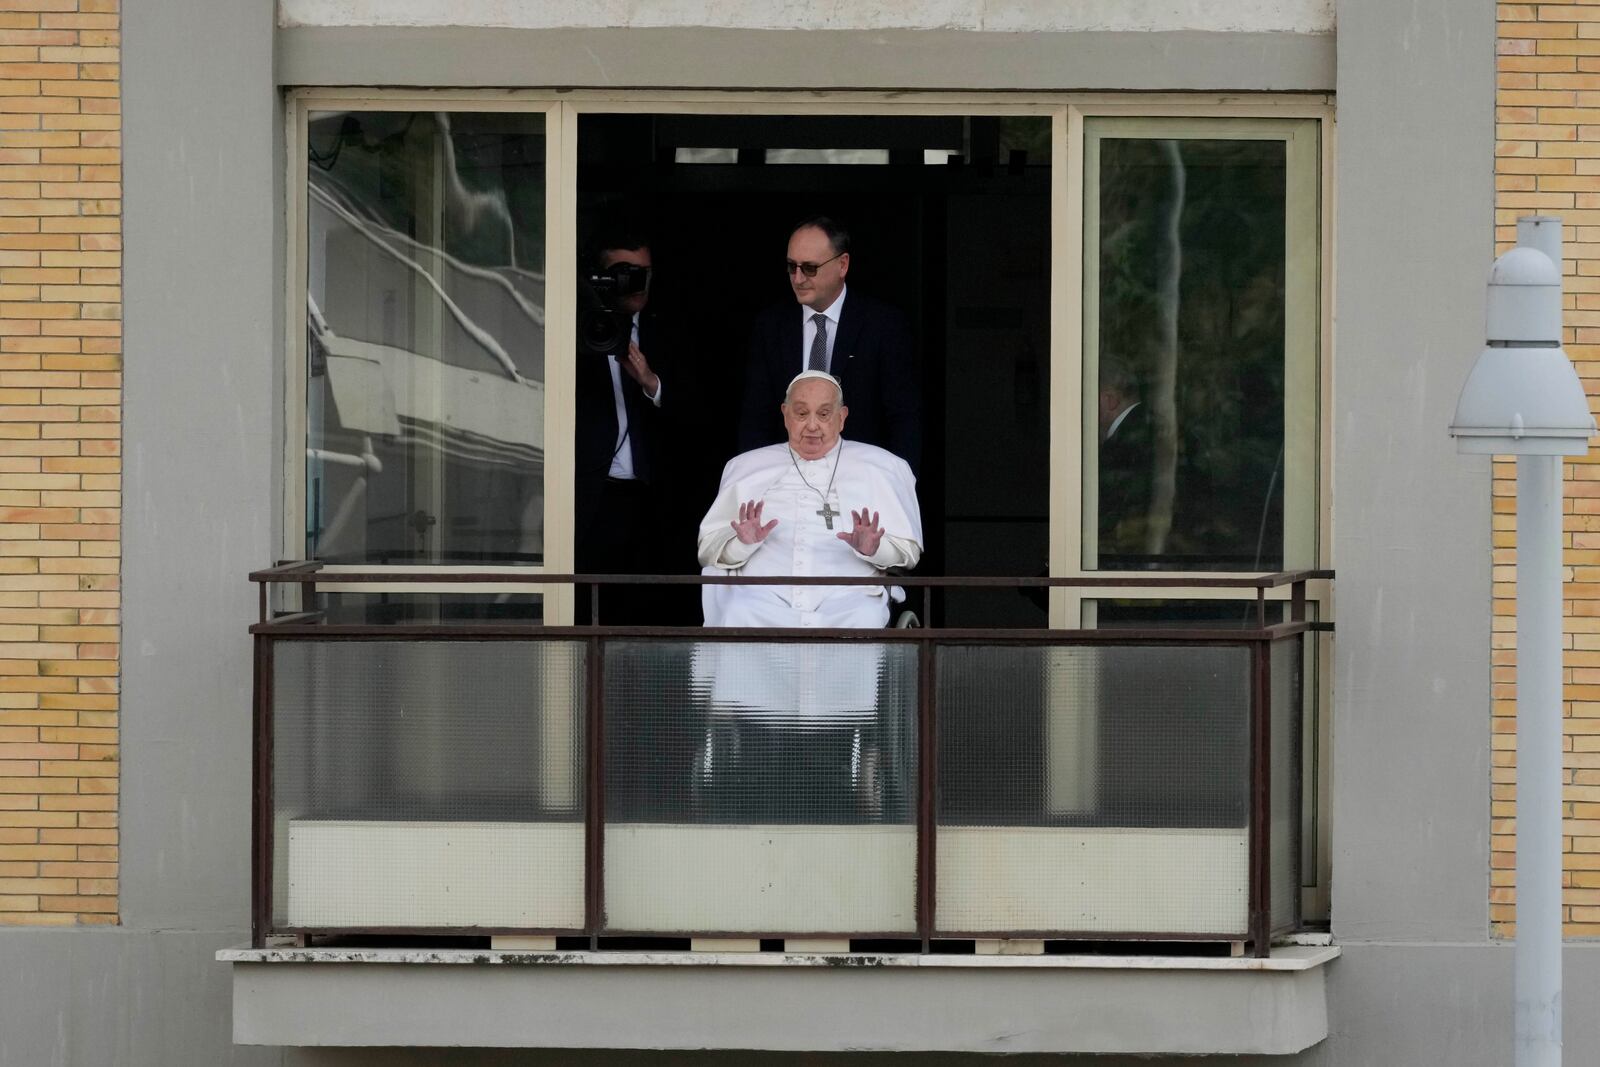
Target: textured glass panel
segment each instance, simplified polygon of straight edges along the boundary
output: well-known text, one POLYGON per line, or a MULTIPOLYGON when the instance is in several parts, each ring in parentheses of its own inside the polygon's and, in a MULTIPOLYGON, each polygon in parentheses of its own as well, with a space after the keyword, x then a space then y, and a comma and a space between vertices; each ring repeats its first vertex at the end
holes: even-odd
POLYGON ((840 933, 910 931, 915 927, 916 649, 908 644, 640 641, 608 643, 605 666, 606 758, 606 922, 614 930, 671 932, 840 933))
MULTIPOLYGON (((1164 629, 1253 630, 1261 624, 1255 600, 1143 600, 1119 598, 1084 601, 1084 626, 1098 629, 1157 628, 1164 629)), ((1286 603, 1277 601, 1265 604, 1266 625, 1272 625, 1285 620, 1286 603)))
POLYGON ((542 593, 419 593, 363 589, 359 591, 317 592, 316 607, 323 612, 326 623, 374 625, 472 625, 487 622, 510 622, 536 624, 543 621, 544 601, 542 593))
MULTIPOLYGON (((1098 399, 1099 422, 1085 470, 1095 473, 1097 552, 1084 561, 1090 568, 1145 568, 1275 570, 1284 564, 1284 511, 1287 147, 1281 139, 1098 138, 1096 223, 1088 252, 1097 281, 1098 371, 1086 385, 1098 399)), ((1310 424, 1289 431, 1308 434, 1310 424)))
POLYGON ((1302 702, 1302 654, 1304 638, 1299 635, 1274 642, 1271 647, 1270 808, 1269 874, 1271 887, 1271 914, 1274 931, 1295 926, 1298 922, 1300 889, 1299 866, 1301 818, 1300 789, 1302 702))
POLYGON ((937 650, 939 765, 937 916, 940 929, 955 932, 1046 931, 1240 934, 1246 926, 1248 840, 1248 653, 1240 647, 1186 646, 1173 647, 947 647, 937 650))
POLYGON ((580 642, 524 641, 396 642, 280 641, 274 645, 273 706, 276 924, 290 926, 579 927, 583 918, 583 646, 580 642))
POLYGON ((306 558, 367 563, 543 560, 545 114, 541 113, 348 111, 314 113, 308 121, 306 558))

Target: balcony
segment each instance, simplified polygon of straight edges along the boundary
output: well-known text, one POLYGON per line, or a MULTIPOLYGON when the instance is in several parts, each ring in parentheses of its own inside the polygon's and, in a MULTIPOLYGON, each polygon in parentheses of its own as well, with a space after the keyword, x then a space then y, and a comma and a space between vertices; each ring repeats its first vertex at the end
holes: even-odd
MULTIPOLYGON (((620 627, 340 625, 308 612, 256 623, 255 946, 276 935, 314 940, 366 935, 584 938, 592 948, 609 938, 885 943, 927 953, 943 941, 1213 941, 1245 946, 1258 958, 1299 925, 1301 671, 1306 581, 1324 572, 1213 580, 1255 593, 1259 611, 1253 629, 764 631, 620 627), (1267 589, 1290 586, 1288 621, 1265 626, 1267 589)), ((1071 579, 896 579, 906 587, 1065 584, 1071 579)), ((257 573, 257 582, 316 588, 317 568, 302 563, 257 573)), ((338 582, 394 581, 392 575, 338 574, 338 582)), ((1172 584, 1151 578, 1099 582, 1138 588, 1172 584)), ((777 581, 682 578, 661 581, 777 581)))
MULTIPOLYGON (((732 968, 723 1001, 795 981, 806 964, 886 968, 882 997, 918 996, 893 983, 941 973, 946 997, 993 996, 993 972, 1036 975, 1015 1006, 1069 996, 1083 1024, 1036 1046, 1059 1051, 1298 1051, 1326 1034, 1321 967, 1338 949, 1288 945, 1300 925, 1302 655, 1309 633, 1305 586, 1328 571, 1202 580, 1255 598, 1247 628, 763 630, 514 624, 350 625, 310 612, 268 617, 269 585, 300 585, 303 604, 316 603, 316 585, 395 582, 394 574, 322 573, 311 563, 260 571, 262 618, 256 625, 253 947, 221 954, 234 965, 236 1039, 246 1043, 369 1044, 338 1014, 320 1036, 305 1024, 323 998, 369 997, 396 1034, 440 998, 519 1002, 537 985, 551 1019, 527 1032, 492 1026, 407 1043, 677 1047, 576 1026, 554 1006, 582 1003, 590 978, 555 981, 525 971, 579 963, 614 996, 680 988, 688 967, 714 986, 732 968), (1107 969, 1139 978, 1120 1009, 1150 1018, 1131 1040, 1090 1038, 1107 969), (1176 995, 1237 1026, 1227 1039, 1157 1023, 1176 995), (463 962, 523 965, 483 970, 404 966, 463 962)), ((851 1047, 1024 1049, 972 1034, 907 1045, 868 1029, 839 1039, 851 1047)), ((897 579, 916 599, 937 586, 984 588, 1088 584, 1076 579, 897 579)), ((769 579, 659 578, 664 583, 874 584, 879 579, 769 579)), ((506 582, 505 574, 406 575, 409 582, 506 582)), ((1095 579, 1148 597, 1173 579, 1095 579)), ((755 1046, 696 1036, 686 1047, 832 1047, 772 1040, 755 1046)), ((516 579, 519 584, 639 581, 555 575, 516 579)), ((856 993, 834 984, 822 996, 842 1008, 856 993)))

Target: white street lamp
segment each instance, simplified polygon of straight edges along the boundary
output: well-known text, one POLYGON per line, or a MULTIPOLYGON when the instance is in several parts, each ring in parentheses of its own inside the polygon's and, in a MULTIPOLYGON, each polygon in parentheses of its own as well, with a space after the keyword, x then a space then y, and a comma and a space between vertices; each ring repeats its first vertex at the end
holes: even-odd
POLYGON ((1515 1013, 1515 1064, 1519 1067, 1559 1067, 1561 1060, 1561 793, 1562 789, 1561 660, 1562 630, 1561 563, 1562 489, 1560 456, 1585 454, 1596 428, 1582 385, 1562 347, 1560 219, 1533 215, 1517 220, 1518 245, 1494 261, 1488 285, 1486 345, 1462 390, 1451 430, 1460 453, 1517 455, 1517 729, 1515 1013))

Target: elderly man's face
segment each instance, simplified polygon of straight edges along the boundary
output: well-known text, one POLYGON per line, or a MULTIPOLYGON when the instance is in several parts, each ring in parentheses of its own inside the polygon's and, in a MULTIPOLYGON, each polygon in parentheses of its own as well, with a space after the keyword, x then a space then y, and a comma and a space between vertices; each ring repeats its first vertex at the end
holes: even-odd
POLYGON ((800 304, 819 312, 825 311, 838 297, 844 286, 849 264, 849 254, 837 255, 825 232, 816 227, 803 227, 791 236, 787 249, 787 261, 798 264, 820 265, 814 277, 807 277, 802 269, 790 269, 788 279, 797 300, 800 304))
POLYGON ((829 382, 819 379, 808 379, 796 384, 782 409, 789 436, 789 445, 801 458, 812 460, 821 458, 831 450, 839 439, 848 411, 838 400, 835 388, 829 382))

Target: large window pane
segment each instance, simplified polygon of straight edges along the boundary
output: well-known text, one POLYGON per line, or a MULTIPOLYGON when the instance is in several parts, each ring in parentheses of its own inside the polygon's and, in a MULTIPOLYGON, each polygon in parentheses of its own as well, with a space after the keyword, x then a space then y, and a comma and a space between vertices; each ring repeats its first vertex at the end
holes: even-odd
POLYGON ((307 253, 308 325, 306 556, 315 560, 370 563, 537 562, 543 561, 544 409, 545 117, 543 113, 405 112, 315 112, 308 123, 307 253))
POLYGON ((1271 570, 1314 563, 1316 279, 1315 152, 1293 140, 1300 124, 1244 123, 1234 137, 1223 122, 1187 130, 1182 124, 1124 120, 1097 129, 1087 138, 1086 355, 1085 496, 1085 567, 1106 569, 1271 570))

